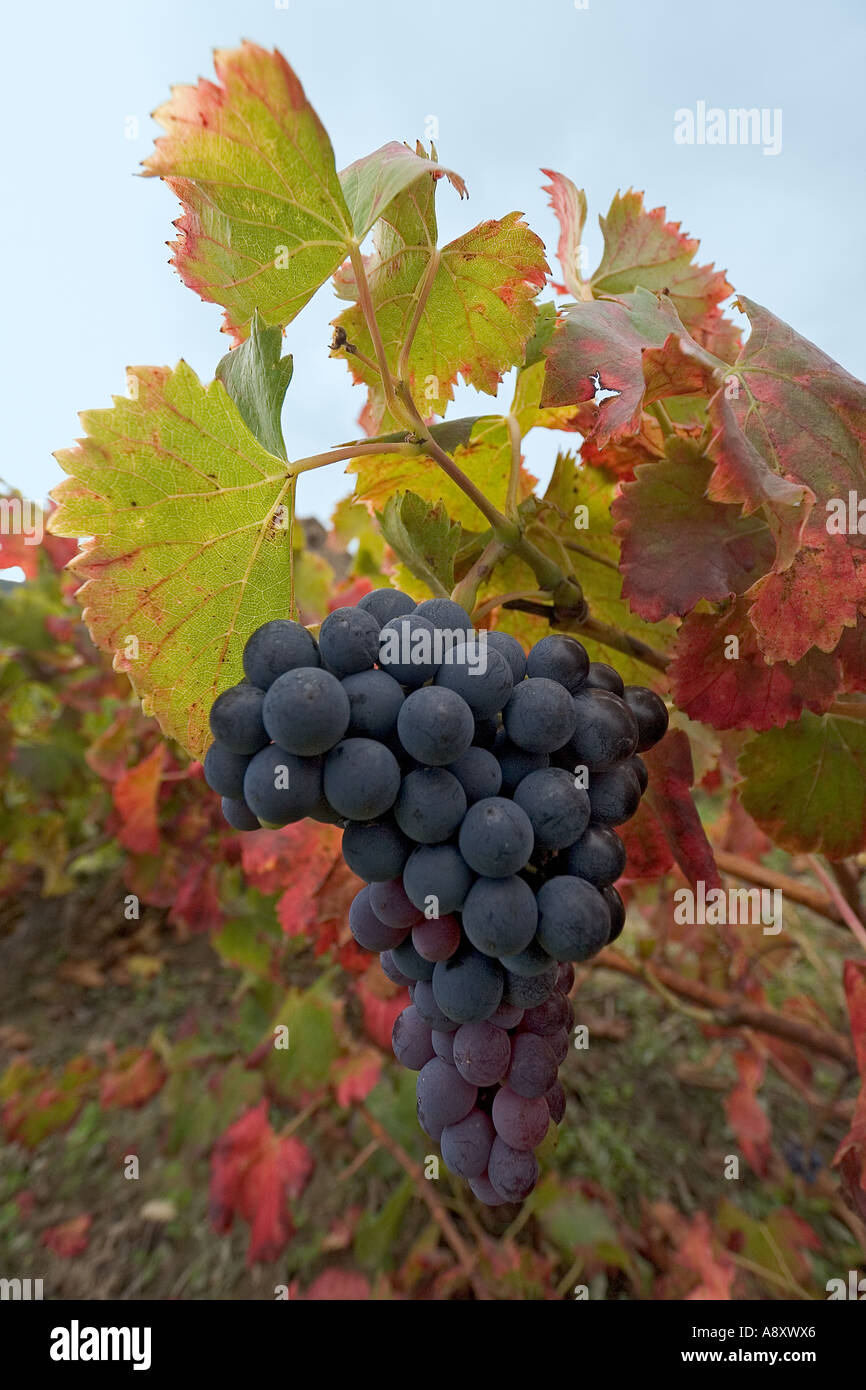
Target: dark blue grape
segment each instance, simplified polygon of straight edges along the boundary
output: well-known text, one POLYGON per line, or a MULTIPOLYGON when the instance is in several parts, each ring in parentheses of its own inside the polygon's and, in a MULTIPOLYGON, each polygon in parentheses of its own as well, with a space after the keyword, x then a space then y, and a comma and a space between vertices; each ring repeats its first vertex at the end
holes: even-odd
POLYGON ((210 747, 205 757, 203 765, 205 780, 211 789, 220 795, 236 800, 243 800, 243 778, 250 760, 249 755, 237 754, 215 742, 210 747))
POLYGON ((436 674, 441 660, 436 659, 434 625, 416 612, 392 619, 383 625, 379 635, 378 665, 401 684, 413 689, 422 686, 436 674))
POLYGON ((636 776, 640 787, 641 795, 645 793, 647 789, 649 781, 649 773, 645 762, 639 754, 635 754, 631 759, 629 759, 627 764, 634 772, 636 776))
POLYGON ((510 876, 503 878, 480 877, 475 881, 466 898, 462 913, 463 928, 469 940, 476 949, 489 956, 499 957, 521 953, 529 944, 535 935, 537 923, 537 906, 533 890, 522 878, 510 876))
POLYGON ((407 935, 401 943, 390 951, 391 961, 404 976, 415 982, 432 980, 434 965, 421 957, 415 949, 412 943, 411 936, 407 935))
POLYGON ((412 928, 412 939, 416 949, 424 959, 434 962, 447 959, 454 954, 460 945, 461 937, 460 923, 454 915, 447 915, 430 919, 426 919, 412 928))
POLYGON ((501 786, 502 775, 499 763, 493 753, 481 747, 472 746, 456 761, 447 765, 447 770, 453 774, 462 785, 468 805, 487 797, 497 796, 501 786))
POLYGON ((549 767, 550 759, 548 753, 532 753, 518 747, 510 741, 503 727, 498 732, 492 750, 499 763, 501 774, 501 791, 503 795, 511 795, 523 779, 531 773, 549 767))
POLYGON ((474 633, 474 627, 470 616, 463 607, 450 599, 434 598, 419 603, 415 611, 442 631, 474 633))
POLYGON ((300 758, 273 744, 264 748, 251 759, 244 778, 244 799, 260 820, 271 825, 282 826, 301 819, 317 804, 322 794, 322 762, 320 758, 300 758))
POLYGON ((575 722, 573 735, 568 746, 568 751, 573 757, 576 765, 586 766, 590 771, 601 771, 632 756, 637 749, 638 729, 635 717, 624 700, 607 690, 584 688, 573 698, 575 722))
POLYGON ((398 682, 384 671, 374 669, 351 674, 342 680, 341 685, 348 698, 350 708, 348 728, 348 735, 373 738, 385 742, 393 738, 396 732, 397 718, 404 699, 404 694, 398 682))
POLYGON ((597 887, 602 887, 619 878, 626 866, 626 852, 623 842, 612 828, 602 825, 590 825, 578 841, 570 847, 565 858, 567 872, 585 879, 597 887))
POLYGON ((438 1006, 447 1017, 459 1023, 478 1021, 488 1018, 495 1011, 502 999, 503 977, 499 963, 466 945, 445 961, 436 962, 433 972, 433 989, 438 1006))
POLYGON ((519 954, 505 955, 500 958, 503 966, 509 973, 528 977, 541 975, 549 971, 555 965, 551 958, 540 945, 536 935, 526 948, 519 954))
POLYGON ((433 1057, 419 1072, 416 1088, 418 1116, 421 1128, 437 1142, 445 1126, 455 1124, 465 1117, 474 1107, 478 1089, 466 1082, 455 1068, 438 1057, 433 1057))
POLYGON ((223 796, 221 803, 223 815, 230 826, 237 831, 252 831, 261 828, 259 821, 243 799, 236 799, 223 796))
POLYGON ((386 881, 401 876, 413 845, 391 820, 363 823, 350 822, 345 828, 342 841, 342 852, 344 860, 353 873, 367 882, 386 881))
POLYGON ((210 710, 210 728, 214 738, 230 752, 243 755, 253 755, 265 746, 269 740, 262 718, 264 691, 254 686, 242 682, 225 690, 218 696, 210 710))
POLYGON ((407 988, 415 982, 400 970, 394 961, 390 951, 382 951, 379 956, 379 961, 383 972, 390 981, 401 988, 407 988))
MULTIPOLYGON (((516 1034, 512 1041, 511 1063, 507 1075, 507 1083, 515 1093, 529 1099, 542 1098, 555 1082, 557 1077, 557 1064, 554 1054, 544 1036, 528 1031, 516 1034)), ((526 1018, 520 1027, 525 1027, 526 1018)))
POLYGON ((456 692, 433 685, 414 691, 407 697, 399 712, 397 726, 400 742, 405 751, 419 762, 427 765, 444 766, 456 760, 470 747, 475 731, 475 725, 472 713, 465 701, 456 692))
POLYGON ((564 1117, 566 1106, 566 1099, 565 1092, 560 1082, 556 1081, 546 1094, 545 1099, 549 1112, 550 1118, 554 1124, 559 1125, 564 1117))
POLYGON ((472 639, 467 643, 457 645, 448 653, 435 678, 435 684, 454 691, 466 701, 476 719, 491 718, 505 707, 512 692, 513 678, 510 665, 506 659, 492 648, 487 647, 483 634, 478 640, 472 639))
POLYGON ((392 619, 412 612, 416 606, 415 601, 403 591, 393 588, 379 588, 365 594, 358 602, 358 608, 371 613, 378 622, 380 627, 392 619))
POLYGON ((491 1117, 479 1109, 473 1109, 468 1115, 455 1124, 444 1127, 440 1139, 442 1157, 447 1168, 458 1177, 465 1179, 480 1177, 486 1169, 495 1134, 491 1117))
POLYGON ((505 657, 511 668, 513 681, 515 685, 524 679, 526 673, 527 659, 522 647, 515 637, 508 633, 497 630, 492 630, 487 632, 488 645, 505 657))
POLYGON ((612 826, 623 824, 635 814, 640 803, 641 792, 638 778, 629 762, 591 774, 589 785, 589 796, 592 822, 612 826))
POLYGON ((605 663, 591 662, 583 687, 608 690, 622 698, 624 691, 624 686, 621 676, 613 667, 605 663))
POLYGON ((432 844, 447 840, 461 824, 467 808, 467 799, 461 784, 455 776, 441 767, 427 767, 410 773, 403 781, 394 808, 394 815, 397 823, 406 836, 417 843, 432 844))
POLYGON ((626 686, 624 690, 624 699, 635 718, 638 730, 636 752, 644 752, 659 742, 667 730, 669 721, 667 708, 663 700, 654 692, 647 688, 638 686, 626 686))
POLYGON ((544 972, 532 975, 521 975, 505 969, 505 980, 503 992, 503 1001, 524 1010, 540 1005, 553 991, 556 983, 556 967, 553 965, 544 972))
POLYGON ((270 737, 289 752, 302 756, 312 756, 328 752, 345 734, 349 723, 350 709, 349 700, 341 684, 332 674, 320 668, 298 668, 277 677, 264 697, 262 712, 263 722, 270 737))
POLYGON ((575 779, 570 773, 558 768, 548 768, 531 773, 520 782, 514 793, 514 800, 526 813, 531 823, 537 846, 547 849, 558 850, 570 845, 582 835, 590 821, 590 799, 586 791, 575 785, 575 779))
POLYGON ((453 1066, 453 1052, 454 1038, 456 1034, 456 1028, 449 1020, 449 1027, 455 1031, 432 1029, 431 1039, 435 1055, 453 1066))
POLYGON ((392 1049, 395 1056, 402 1066, 410 1070, 419 1071, 436 1055, 432 1043, 430 1026, 421 1017, 413 1003, 408 1006, 397 1016, 392 1029, 392 1049))
POLYGON ((378 659, 380 625, 374 615, 358 607, 345 606, 332 611, 322 622, 319 633, 319 648, 322 659, 337 676, 344 677, 354 673, 370 669, 378 659))
POLYGON ((418 980, 415 985, 413 996, 413 1002, 421 1017, 430 1027, 441 1032, 456 1031, 458 1026, 443 1013, 436 1002, 431 982, 424 980, 418 980))
POLYGON ((324 767, 324 790, 326 798, 333 808, 348 819, 360 821, 373 820, 383 815, 393 804, 399 791, 401 781, 400 768, 396 758, 385 746, 374 740, 362 738, 348 738, 339 743, 326 757, 324 767))
POLYGON ((515 874, 527 864, 532 853, 534 840, 531 823, 525 812, 511 800, 501 797, 490 797, 477 802, 467 810, 459 835, 460 852, 468 865, 477 873, 486 877, 505 877, 515 874))
POLYGON ((626 915, 625 907, 621 896, 613 885, 607 885, 600 890, 608 907, 611 923, 610 931, 607 944, 610 944, 619 937, 625 925, 626 915))
POLYGON ((469 1179, 470 1189, 478 1200, 487 1207, 494 1207, 506 1205, 508 1200, 500 1195, 493 1187, 486 1173, 477 1178, 469 1179))
POLYGON ((608 941, 611 923, 609 909, 600 891, 586 881, 570 875, 559 875, 547 881, 538 891, 537 898, 539 915, 538 938, 540 944, 555 961, 585 961, 598 953, 608 941))
POLYGON ((250 682, 265 692, 280 675, 290 670, 301 667, 318 667, 321 661, 314 637, 300 623, 286 619, 274 619, 261 626, 249 637, 244 648, 242 659, 244 672, 250 682))
POLYGON ((548 1036, 571 1026, 572 1012, 570 1005, 564 994, 558 988, 540 1005, 525 1011, 521 1026, 525 1031, 543 1036, 548 1036))
POLYGON ((438 916, 459 911, 475 877, 455 846, 447 845, 420 846, 411 854, 403 873, 403 884, 409 898, 419 910, 426 911, 432 899, 438 916))
POLYGON ((528 654, 526 669, 528 678, 543 678, 552 680, 561 685, 572 695, 581 687, 589 669, 589 658, 584 647, 573 638, 562 634, 550 634, 535 644, 528 654))
POLYGON ((574 732, 575 718, 573 699, 561 684, 546 678, 527 678, 515 687, 510 701, 503 714, 503 721, 509 739, 520 748, 532 753, 550 753, 566 744, 574 732))

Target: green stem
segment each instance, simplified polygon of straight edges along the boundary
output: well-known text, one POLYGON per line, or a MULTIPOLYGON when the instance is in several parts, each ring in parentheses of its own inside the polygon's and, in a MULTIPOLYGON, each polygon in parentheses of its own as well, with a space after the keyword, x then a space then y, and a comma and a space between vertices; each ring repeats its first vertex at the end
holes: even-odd
POLYGON ((451 596, 453 600, 461 604, 468 612, 472 613, 476 604, 478 590, 483 582, 491 575, 496 566, 507 555, 507 550, 499 540, 494 538, 487 545, 478 559, 454 588, 451 596))
POLYGON ((653 416, 659 425, 663 436, 666 439, 674 435, 675 431, 672 422, 663 407, 660 401, 656 401, 644 407, 647 413, 653 416))
POLYGON ((342 446, 316 455, 306 457, 289 464, 287 470, 290 477, 336 462, 366 455, 376 455, 384 453, 396 453, 410 455, 420 455, 423 451, 418 444, 408 443, 367 442, 342 446))
POLYGON ((662 672, 666 671, 671 659, 668 655, 608 624, 587 616, 571 615, 567 609, 539 603, 527 598, 516 598, 504 600, 503 606, 546 618, 557 629, 583 635, 662 672))
POLYGON ((374 349, 388 410, 393 415, 395 411, 394 380, 390 371, 376 316, 365 268, 359 245, 355 240, 350 245, 350 258, 354 273, 358 294, 358 301, 364 316, 374 349))
POLYGON ((511 462, 505 507, 506 515, 513 520, 517 513, 521 460, 521 436, 519 422, 513 414, 509 414, 506 421, 511 445, 511 462))

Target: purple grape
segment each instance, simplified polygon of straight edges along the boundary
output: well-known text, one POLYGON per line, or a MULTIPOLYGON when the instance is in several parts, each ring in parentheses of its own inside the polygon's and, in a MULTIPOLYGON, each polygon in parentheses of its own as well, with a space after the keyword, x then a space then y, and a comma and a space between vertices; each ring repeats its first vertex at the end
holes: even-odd
POLYGON ((532 1151, 543 1141, 548 1129, 550 1114, 547 1101, 544 1096, 528 1098, 518 1094, 505 1084, 497 1092, 492 1109, 492 1119, 497 1135, 512 1148, 521 1151, 532 1151))
POLYGON ((465 1117, 456 1123, 445 1127, 441 1133, 440 1144, 443 1160, 451 1172, 464 1179, 480 1177, 486 1170, 493 1142, 496 1136, 493 1123, 489 1115, 478 1109, 474 1109, 465 1117))
POLYGON ((488 1086, 500 1081, 508 1069, 511 1058, 511 1042, 506 1031, 487 1021, 462 1024, 455 1033, 454 1048, 454 1064, 464 1079, 477 1086, 488 1086))
POLYGON ((435 1055, 453 1066, 453 1053, 455 1032, 433 1029, 431 1039, 435 1055))
POLYGON ((561 1123, 566 1107, 566 1096, 561 1083, 557 1080, 546 1094, 545 1100, 552 1122, 557 1125, 561 1123))
POLYGON ((418 1118, 422 1128, 428 1136, 438 1141, 446 1125, 453 1125, 466 1116, 475 1104, 478 1089, 466 1081, 454 1067, 435 1055, 419 1072, 416 1090, 418 1118))
POLYGON ((349 912, 349 926, 355 940, 365 950, 376 952, 390 951, 401 944, 407 935, 407 929, 396 929, 382 922, 373 909, 370 902, 370 887, 366 886, 353 899, 349 912))
POLYGON ((397 878, 390 880, 371 884, 369 890, 370 895, 369 902, 377 917, 387 925, 396 929, 409 930, 422 920, 422 913, 411 903, 406 894, 401 879, 397 878))
POLYGON ((435 1055, 432 1043, 430 1026, 422 1019, 415 1005, 409 1005, 396 1018, 392 1031, 392 1048, 395 1056, 402 1066, 414 1071, 420 1071, 435 1055))
POLYGON ((450 958, 458 948, 461 938, 460 922, 451 913, 444 916, 423 921, 412 928, 412 940, 416 950, 424 959, 433 962, 450 958))
POLYGON ((524 1200, 534 1188, 539 1176, 539 1166, 534 1154, 514 1149, 497 1136, 492 1146, 488 1168, 488 1177, 495 1192, 505 1200, 517 1202, 524 1200))
POLYGON ((512 1039, 511 1064, 507 1073, 508 1086, 519 1095, 528 1098, 543 1097, 557 1079, 557 1064, 555 1055, 546 1038, 530 1032, 520 1032, 512 1039))
POLYGON ((523 1030, 546 1037, 568 1027, 568 1022, 570 1007, 564 995, 556 990, 541 1004, 525 1012, 522 1023, 523 1030))

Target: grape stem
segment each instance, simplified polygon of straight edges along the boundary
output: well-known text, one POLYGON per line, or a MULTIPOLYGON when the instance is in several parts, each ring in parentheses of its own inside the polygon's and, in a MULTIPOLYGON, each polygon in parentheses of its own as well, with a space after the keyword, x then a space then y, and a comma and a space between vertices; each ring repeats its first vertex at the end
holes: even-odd
POLYGON ((506 420, 511 446, 511 462, 505 506, 506 515, 511 519, 515 519, 517 514, 521 461, 521 435, 519 422, 514 414, 509 413, 506 420))
POLYGON ((672 437, 675 433, 673 425, 666 411, 659 401, 656 401, 644 406, 645 411, 649 414, 656 420, 665 439, 672 437))
POLYGON ((525 596, 513 597, 506 596, 502 606, 533 614, 546 619, 552 627, 568 632, 579 633, 653 668, 662 672, 666 670, 671 660, 669 656, 609 624, 604 623, 591 617, 569 612, 567 608, 560 608, 525 596))
POLYGON ((394 442, 366 442, 343 446, 311 456, 305 457, 290 463, 287 468, 288 475, 293 478, 302 472, 325 466, 331 463, 368 455, 377 455, 385 453, 395 453, 407 455, 418 455, 424 452, 418 444, 409 442, 400 443, 394 442))
POLYGON ((477 560, 455 587, 451 596, 454 601, 460 603, 469 613, 473 612, 476 604, 478 591, 482 583, 489 578, 496 566, 508 554, 507 549, 495 536, 486 546, 477 560))
POLYGON ((385 396, 386 406, 392 415, 396 414, 395 383, 389 368, 382 339, 377 320, 363 258, 358 241, 353 240, 350 244, 350 259, 354 273, 358 294, 358 301, 363 313, 372 341, 385 396))

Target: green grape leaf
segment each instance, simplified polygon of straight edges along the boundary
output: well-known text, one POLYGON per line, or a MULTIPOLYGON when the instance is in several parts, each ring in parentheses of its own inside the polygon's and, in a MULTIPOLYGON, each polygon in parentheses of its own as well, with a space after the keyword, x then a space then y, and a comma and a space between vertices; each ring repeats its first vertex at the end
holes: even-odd
POLYGON ((89 537, 70 568, 85 581, 79 594, 94 642, 114 655, 115 668, 127 673, 146 713, 156 717, 165 733, 199 758, 209 744, 208 713, 216 694, 242 677, 241 652, 248 635, 264 621, 289 614, 291 482, 283 462, 267 452, 250 432, 221 382, 203 386, 186 362, 174 368, 131 368, 132 398, 115 397, 114 408, 86 412, 81 418, 87 434, 75 447, 56 455, 69 477, 53 491, 58 507, 49 524, 56 535, 89 537))
POLYGON ((832 713, 820 717, 807 713, 796 723, 761 733, 748 742, 739 759, 740 798, 744 807, 774 842, 791 852, 821 852, 832 859, 841 859, 866 849, 866 720, 832 713))
POLYGON ((293 359, 291 355, 281 357, 282 333, 279 327, 263 327, 256 309, 252 317, 250 337, 223 357, 216 368, 216 376, 223 384, 235 403, 244 421, 263 448, 276 457, 287 458, 281 423, 282 406, 293 372, 293 359))
POLYGON ((446 177, 462 198, 468 196, 464 180, 453 171, 438 165, 435 147, 431 147, 432 155, 428 157, 419 143, 414 153, 408 145, 393 140, 339 172, 339 177, 345 199, 351 214, 356 238, 360 242, 384 214, 396 196, 425 173, 430 173, 430 162, 436 165, 434 178, 446 177))
POLYGON ((255 308, 270 326, 289 323, 347 256, 355 233, 339 180, 328 135, 304 93, 300 82, 281 54, 245 41, 239 49, 216 51, 214 61, 218 84, 201 79, 196 87, 179 86, 154 115, 166 132, 144 164, 145 175, 162 177, 178 196, 185 211, 176 223, 179 233, 172 261, 185 283, 204 299, 223 306, 226 328, 238 341, 247 337, 255 308))
POLYGON ((433 506, 411 491, 390 496, 383 512, 378 514, 383 535, 400 560, 438 596, 448 597, 454 586, 454 560, 461 543, 462 527, 450 520, 444 505, 440 501, 433 506))
MULTIPOLYGON (((434 173, 424 175, 396 196, 373 231, 373 252, 366 260, 366 273, 388 365, 397 374, 401 349, 410 331, 418 306, 426 292, 406 368, 410 389, 421 415, 445 414, 458 375, 481 392, 495 394, 504 372, 523 361, 525 347, 535 328, 535 294, 546 282, 547 267, 543 244, 515 211, 502 219, 484 222, 438 251, 434 173)), ((371 389, 362 419, 370 435, 394 425, 388 417, 378 377, 357 355, 346 355, 353 376, 371 389)), ((335 325, 370 360, 376 355, 361 308, 356 302, 335 320, 335 325)), ((354 298, 357 292, 351 276, 344 276, 339 287, 342 297, 354 298)))

